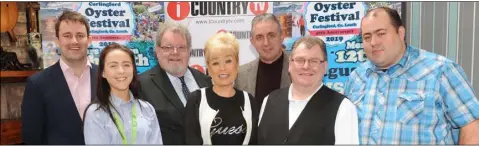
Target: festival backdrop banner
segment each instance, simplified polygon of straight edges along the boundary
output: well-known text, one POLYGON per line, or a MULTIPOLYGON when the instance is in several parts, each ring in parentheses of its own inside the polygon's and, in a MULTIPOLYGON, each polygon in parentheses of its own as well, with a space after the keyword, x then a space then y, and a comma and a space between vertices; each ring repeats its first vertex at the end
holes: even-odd
POLYGON ((317 36, 326 42, 328 61, 328 69, 324 79, 325 85, 339 92, 344 93, 344 85, 350 73, 361 63, 367 60, 362 47, 362 40, 359 34, 360 21, 368 9, 380 6, 388 6, 401 12, 402 2, 245 2, 227 2, 223 1, 209 2, 184 2, 40 2, 41 6, 40 13, 43 55, 45 68, 57 62, 61 52, 55 43, 56 38, 54 25, 59 15, 65 10, 77 11, 88 17, 93 41, 88 52, 91 63, 98 64, 98 59, 101 49, 112 42, 120 43, 130 48, 135 52, 136 62, 138 66, 138 72, 141 73, 157 65, 157 61, 154 52, 155 37, 160 27, 166 21, 177 21, 188 27, 192 37, 192 46, 190 66, 206 73, 206 66, 204 58, 204 45, 208 38, 220 31, 228 31, 236 36, 240 44, 240 66, 258 58, 257 52, 248 39, 251 37, 251 22, 255 15, 266 12, 275 14, 280 21, 284 39, 283 46, 286 51, 290 51, 293 43, 299 37, 308 35, 317 36))
POLYGON ((309 35, 309 34, 305 29, 305 25, 303 15, 307 2, 274 2, 273 10, 273 14, 277 17, 280 22, 282 32, 284 39, 283 43, 285 51, 290 52, 291 48, 295 40, 303 36, 309 35))
POLYGON ((328 63, 328 69, 323 81, 325 85, 341 93, 344 93, 344 85, 347 80, 349 75, 360 63, 365 62, 367 58, 363 49, 362 40, 360 33, 360 23, 368 9, 380 6, 388 6, 401 12, 401 2, 310 2, 306 4, 304 14, 305 27, 309 35, 321 38, 326 44, 328 63))
POLYGON ((226 31, 231 33, 236 36, 240 44, 239 59, 240 66, 256 59, 258 55, 255 49, 250 43, 251 27, 251 22, 255 15, 266 12, 271 13, 273 12, 273 2, 256 2, 238 1, 236 2, 214 1, 203 2, 197 1, 194 2, 165 2, 166 9, 165 13, 167 21, 176 21, 188 27, 189 30, 192 36, 192 49, 190 61, 190 66, 204 72, 206 71, 206 65, 203 52, 206 41, 217 32, 222 31, 226 31))
POLYGON ((138 71, 140 73, 145 71, 153 67, 157 64, 156 58, 154 54, 154 44, 155 36, 160 24, 164 22, 164 11, 163 2, 40 2, 41 7, 39 13, 42 37, 42 41, 44 68, 52 65, 58 61, 61 51, 56 45, 55 28, 55 23, 60 15, 65 10, 77 11, 88 18, 90 27, 90 34, 92 38, 92 43, 88 50, 88 57, 91 62, 97 64, 101 50, 106 46, 114 42, 129 47, 134 53, 138 71))

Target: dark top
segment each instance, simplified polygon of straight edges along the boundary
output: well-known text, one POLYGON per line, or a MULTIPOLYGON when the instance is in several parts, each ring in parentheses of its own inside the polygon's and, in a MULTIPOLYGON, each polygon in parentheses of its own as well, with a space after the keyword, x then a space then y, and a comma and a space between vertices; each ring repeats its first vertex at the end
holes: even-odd
POLYGON ((244 108, 244 103, 243 92, 237 90, 234 96, 230 98, 223 97, 216 94, 211 88, 207 88, 206 93, 207 101, 211 108, 218 111, 218 113, 212 123, 210 131, 211 135, 212 144, 229 144, 242 145, 243 141, 246 134, 246 130, 247 126, 244 118, 242 115, 242 110, 240 110, 244 108))
MULTIPOLYGON (((141 88, 140 96, 153 105, 155 109, 160 125, 161 132, 163 140, 163 144, 168 145, 184 145, 186 141, 185 138, 184 120, 185 112, 185 108, 169 79, 166 72, 158 65, 151 69, 139 75, 140 86, 141 88)), ((211 78, 207 76, 199 71, 195 69, 188 67, 192 74, 199 88, 208 87, 212 85, 211 78)))
MULTIPOLYGON (((211 126, 210 132, 212 144, 229 144, 242 145, 247 131, 246 120, 251 120, 253 125, 258 125, 258 119, 259 113, 258 106, 252 95, 248 94, 251 106, 252 117, 248 119, 244 119, 242 112, 245 104, 243 91, 241 91, 235 88, 236 93, 232 98, 226 98, 222 97, 213 92, 212 87, 207 87, 205 92, 207 102, 211 109, 219 110, 211 126)), ((185 120, 186 140, 186 144, 191 144, 200 145, 204 143, 201 136, 201 129, 199 121, 199 108, 201 100, 201 90, 196 90, 190 94, 187 102, 185 120)), ((252 127, 252 131, 249 144, 257 144, 257 126, 252 127)))
POLYGON ((261 106, 263 101, 265 97, 266 96, 273 91, 280 88, 281 82, 281 76, 282 74, 284 54, 282 54, 277 60, 270 64, 263 63, 262 61, 259 61, 258 68, 256 84, 255 95, 258 105, 260 105, 261 106))
POLYGON ((288 87, 273 91, 268 98, 258 130, 258 144, 276 145, 280 144, 297 145, 335 145, 335 135, 334 130, 337 112, 341 103, 345 96, 331 89, 326 86, 322 86, 320 90, 316 92, 307 104, 296 121, 289 130, 289 113, 288 115, 289 104, 288 95, 289 87, 288 87))
MULTIPOLYGON (((65 78, 60 66, 59 61, 53 65, 29 77, 26 82, 21 111, 22 117, 22 139, 25 144, 32 145, 83 145, 85 144, 82 126, 84 125, 79 114, 65 78)), ((92 64, 90 71, 91 95, 91 101, 95 100, 94 94, 96 93, 95 82, 97 69, 97 65, 92 64)))

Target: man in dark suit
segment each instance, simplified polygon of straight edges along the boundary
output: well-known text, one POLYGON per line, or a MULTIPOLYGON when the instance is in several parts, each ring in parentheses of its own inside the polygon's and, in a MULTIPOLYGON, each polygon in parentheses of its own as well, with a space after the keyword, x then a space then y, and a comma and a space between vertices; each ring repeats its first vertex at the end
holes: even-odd
POLYGON ((33 75, 27 79, 22 105, 22 139, 25 144, 44 144, 42 145, 57 144, 67 145, 76 144, 85 144, 82 127, 82 120, 85 109, 93 99, 95 90, 96 65, 90 63, 87 56, 87 49, 91 42, 88 20, 78 12, 65 11, 58 19, 55 26, 57 39, 56 44, 61 49, 62 53, 59 61, 53 65, 33 75))
POLYGON ((161 28, 156 38, 155 50, 159 65, 141 74, 139 79, 141 84, 141 95, 155 107, 163 138, 163 144, 185 144, 185 138, 183 122, 185 106, 189 93, 203 87, 207 87, 212 85, 210 78, 204 74, 192 68, 188 67, 189 58, 191 50, 191 35, 187 29, 177 23, 172 23, 170 24, 166 24, 165 28, 161 28))

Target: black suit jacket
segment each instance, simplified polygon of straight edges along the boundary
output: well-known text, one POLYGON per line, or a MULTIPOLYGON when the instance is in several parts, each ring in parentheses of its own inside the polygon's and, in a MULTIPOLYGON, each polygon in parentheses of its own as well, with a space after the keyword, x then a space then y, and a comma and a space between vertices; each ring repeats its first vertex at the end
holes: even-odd
MULTIPOLYGON (((184 119, 185 108, 179 98, 165 71, 158 65, 157 66, 145 72, 140 75, 139 79, 141 86, 141 96, 153 105, 156 111, 161 130, 163 140, 163 144, 171 144, 182 145, 186 143, 185 138, 183 118, 184 119)), ((209 77, 195 69, 188 68, 191 72, 194 77, 196 82, 200 88, 207 87, 212 85, 210 77, 209 77)))
MULTIPOLYGON (((34 144, 41 144, 45 145, 54 144, 70 145, 77 144, 85 144, 83 133, 83 123, 79 114, 65 78, 60 66, 59 61, 57 63, 33 75, 27 79, 23 99, 21 112, 22 114, 22 139, 24 143, 29 145, 34 144)), ((95 95, 95 83, 97 68, 93 63, 90 71, 92 100, 93 102, 95 95)))

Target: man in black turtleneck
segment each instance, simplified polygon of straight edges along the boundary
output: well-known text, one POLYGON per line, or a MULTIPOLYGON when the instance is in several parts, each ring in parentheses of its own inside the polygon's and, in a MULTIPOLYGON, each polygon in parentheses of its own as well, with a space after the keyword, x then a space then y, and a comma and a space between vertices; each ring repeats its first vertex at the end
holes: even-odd
POLYGON ((277 18, 273 15, 269 13, 265 13, 257 16, 252 20, 251 35, 250 42, 256 49, 259 55, 259 58, 240 67, 239 73, 235 83, 235 87, 241 90, 244 90, 252 94, 258 102, 260 106, 265 96, 267 96, 272 91, 283 87, 287 87, 291 82, 288 72, 289 55, 284 52, 282 45, 283 39, 280 24, 277 18))

